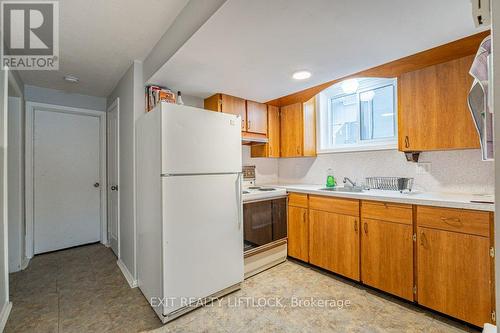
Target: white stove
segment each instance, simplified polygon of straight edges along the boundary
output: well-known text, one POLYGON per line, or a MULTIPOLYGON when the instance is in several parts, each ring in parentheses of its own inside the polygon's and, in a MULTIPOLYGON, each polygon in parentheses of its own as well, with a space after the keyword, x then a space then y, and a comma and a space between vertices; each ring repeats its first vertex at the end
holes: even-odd
POLYGON ((245 272, 245 277, 251 276, 265 270, 286 260, 287 256, 287 194, 285 189, 268 186, 257 186, 255 183, 255 166, 243 166, 243 192, 242 190, 244 232, 243 232, 245 272))
POLYGON ((259 186, 255 185, 255 180, 243 180, 243 190, 242 194, 243 202, 254 201, 266 199, 269 199, 286 196, 286 189, 269 187, 270 186, 259 186))

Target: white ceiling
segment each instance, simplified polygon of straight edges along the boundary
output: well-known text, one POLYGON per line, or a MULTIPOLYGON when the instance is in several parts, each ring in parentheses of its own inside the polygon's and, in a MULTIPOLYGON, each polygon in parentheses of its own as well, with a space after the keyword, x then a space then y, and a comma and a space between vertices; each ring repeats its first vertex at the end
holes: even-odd
POLYGON ((189 0, 59 0, 60 14, 60 71, 19 71, 22 80, 26 84, 97 96, 107 96, 132 63, 133 59, 143 60, 187 3, 189 0), (73 74, 80 78, 80 83, 74 84, 66 82, 62 77, 67 74, 73 74))
POLYGON ((381 64, 479 32, 473 25, 470 0, 313 0, 309 1, 297 0, 228 0, 149 81, 180 90, 185 94, 206 97, 216 92, 222 92, 263 102, 321 83, 381 64), (313 77, 304 81, 295 81, 290 76, 295 70, 310 70, 313 77))

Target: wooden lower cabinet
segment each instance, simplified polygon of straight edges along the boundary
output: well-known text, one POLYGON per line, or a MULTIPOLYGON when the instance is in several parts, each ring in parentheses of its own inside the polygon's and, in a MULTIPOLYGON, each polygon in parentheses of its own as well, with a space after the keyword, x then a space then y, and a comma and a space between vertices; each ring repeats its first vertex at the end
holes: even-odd
POLYGON ((309 233, 308 210, 307 208, 292 206, 288 206, 288 256, 307 262, 309 258, 308 254, 309 250, 309 233))
POLYGON ((414 286, 413 279, 413 228, 411 224, 404 224, 363 218, 361 229, 361 277, 364 284, 371 286, 408 300, 414 300, 413 288, 414 286))
POLYGON ((351 216, 328 212, 309 209, 309 263, 358 281, 360 277, 359 270, 359 218, 351 216))
POLYGON ((491 259, 489 253, 490 243, 489 238, 475 235, 435 229, 418 226, 417 231, 417 252, 418 264, 417 268, 418 284, 418 303, 427 307, 481 327, 486 323, 491 322, 492 300, 492 284, 490 272, 491 259))

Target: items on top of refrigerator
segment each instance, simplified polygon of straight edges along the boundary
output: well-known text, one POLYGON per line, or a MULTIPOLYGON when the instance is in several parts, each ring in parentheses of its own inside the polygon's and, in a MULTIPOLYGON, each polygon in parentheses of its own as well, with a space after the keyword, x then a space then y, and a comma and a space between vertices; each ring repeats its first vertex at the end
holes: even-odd
POLYGON ((174 92, 167 88, 154 85, 146 86, 146 112, 151 111, 159 102, 164 101, 168 103, 176 103, 176 96, 174 92))

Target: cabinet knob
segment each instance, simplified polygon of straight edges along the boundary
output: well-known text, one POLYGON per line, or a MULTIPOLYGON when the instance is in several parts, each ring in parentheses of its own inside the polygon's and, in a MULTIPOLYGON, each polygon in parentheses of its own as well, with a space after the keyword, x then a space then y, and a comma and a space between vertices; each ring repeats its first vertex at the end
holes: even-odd
POLYGON ((364 231, 366 235, 368 232, 368 226, 366 222, 365 221, 363 228, 364 226, 364 231))
POLYGON ((306 212, 304 212, 303 215, 303 221, 306 222, 306 212))
POLYGON ((405 136, 405 148, 409 148, 410 147, 409 138, 408 136, 405 136))
POLYGON ((249 119, 247 122, 247 129, 249 130, 251 127, 251 122, 249 119))
POLYGON ((358 230, 357 220, 354 220, 354 229, 357 234, 358 230))

